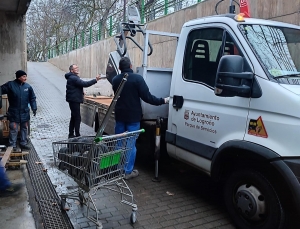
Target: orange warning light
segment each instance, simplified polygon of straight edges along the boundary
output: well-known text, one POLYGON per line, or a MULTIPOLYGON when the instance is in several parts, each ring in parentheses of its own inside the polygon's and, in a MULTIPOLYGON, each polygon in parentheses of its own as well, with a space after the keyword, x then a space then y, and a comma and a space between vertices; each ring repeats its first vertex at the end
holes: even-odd
POLYGON ((243 22, 246 20, 244 18, 245 14, 244 13, 240 13, 238 14, 233 18, 237 21, 239 22, 243 22))

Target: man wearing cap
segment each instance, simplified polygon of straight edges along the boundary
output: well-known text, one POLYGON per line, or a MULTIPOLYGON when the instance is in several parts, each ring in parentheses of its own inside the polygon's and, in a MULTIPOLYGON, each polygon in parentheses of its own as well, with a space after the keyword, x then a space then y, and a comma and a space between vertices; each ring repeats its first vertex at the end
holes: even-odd
POLYGON ((31 86, 26 82, 27 78, 27 74, 23 70, 19 70, 15 73, 16 79, 12 81, 6 83, 1 86, 2 94, 7 94, 9 105, 7 115, 7 117, 10 123, 9 124, 10 131, 9 136, 9 146, 12 146, 14 151, 17 151, 17 143, 18 129, 20 126, 20 148, 23 150, 30 150, 30 148, 27 144, 28 124, 30 117, 30 112, 29 103, 35 117, 37 109, 36 101, 36 97, 34 92, 31 86))
MULTIPOLYGON (((128 75, 128 77, 120 96, 117 101, 115 108, 115 134, 119 134, 128 131, 134 131, 140 129, 140 122, 142 118, 143 114, 142 110, 141 101, 142 100, 147 103, 158 106, 164 104, 169 104, 169 97, 165 98, 159 98, 151 94, 147 85, 144 79, 141 75, 134 73, 132 69, 132 65, 130 59, 127 57, 122 57, 119 62, 119 68, 122 73, 116 76, 112 79, 112 86, 115 94, 126 72, 128 75)), ((137 152, 134 141, 134 146, 132 150, 129 151, 129 158, 126 164, 125 169, 125 175, 124 179, 127 180, 138 176, 139 174, 138 170, 133 168, 134 166, 137 152)))

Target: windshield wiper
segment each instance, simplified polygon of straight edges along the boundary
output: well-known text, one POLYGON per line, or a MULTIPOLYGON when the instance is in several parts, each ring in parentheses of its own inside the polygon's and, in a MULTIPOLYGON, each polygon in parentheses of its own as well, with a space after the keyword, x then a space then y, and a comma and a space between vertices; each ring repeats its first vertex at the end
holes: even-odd
POLYGON ((284 78, 295 77, 300 77, 300 73, 296 73, 298 74, 289 74, 273 77, 276 79, 284 78))

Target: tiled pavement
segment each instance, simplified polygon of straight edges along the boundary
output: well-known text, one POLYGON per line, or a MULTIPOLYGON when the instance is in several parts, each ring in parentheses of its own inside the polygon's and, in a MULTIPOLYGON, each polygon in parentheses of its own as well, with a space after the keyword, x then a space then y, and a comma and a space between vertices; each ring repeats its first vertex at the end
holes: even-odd
MULTIPOLYGON (((140 173, 138 177, 127 182, 133 192, 135 200, 138 206, 137 222, 131 226, 129 219, 131 211, 131 207, 119 203, 121 195, 104 189, 99 191, 93 196, 100 213, 100 219, 104 229, 112 228, 116 229, 137 228, 142 229, 167 228, 171 229, 190 228, 234 228, 224 208, 222 200, 222 193, 217 185, 211 182, 209 178, 193 169, 173 161, 160 162, 159 175, 161 182, 152 182, 154 171, 154 163, 150 155, 145 154, 139 149, 136 163, 136 167, 140 173)), ((68 105, 65 101, 65 83, 64 72, 46 62, 36 63, 28 62, 28 81, 33 87, 37 97, 38 108, 37 115, 31 119, 31 141, 44 165, 48 170, 48 174, 58 194, 71 190, 77 185, 73 180, 56 169, 53 164, 52 142, 65 139, 68 133, 68 125, 70 114, 68 105)), ((96 228, 95 224, 86 219, 86 207, 81 207, 78 201, 68 200, 69 209, 68 214, 75 228, 96 228)), ((81 135, 95 135, 93 129, 83 124, 81 124, 81 135)))

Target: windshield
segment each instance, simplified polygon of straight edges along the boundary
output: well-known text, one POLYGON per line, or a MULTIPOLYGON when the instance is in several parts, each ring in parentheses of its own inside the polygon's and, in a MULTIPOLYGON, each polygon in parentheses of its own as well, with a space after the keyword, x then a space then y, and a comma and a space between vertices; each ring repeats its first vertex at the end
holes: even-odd
POLYGON ((264 66, 271 76, 277 79, 290 78, 300 78, 300 30, 290 28, 282 27, 278 27, 266 25, 259 25, 241 24, 240 28, 242 32, 253 48, 264 66))

